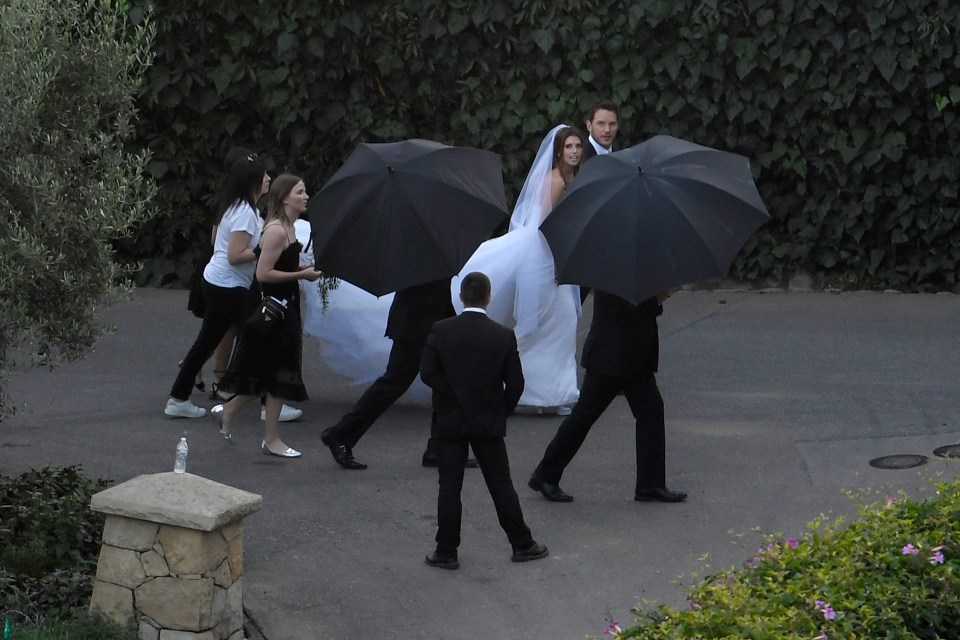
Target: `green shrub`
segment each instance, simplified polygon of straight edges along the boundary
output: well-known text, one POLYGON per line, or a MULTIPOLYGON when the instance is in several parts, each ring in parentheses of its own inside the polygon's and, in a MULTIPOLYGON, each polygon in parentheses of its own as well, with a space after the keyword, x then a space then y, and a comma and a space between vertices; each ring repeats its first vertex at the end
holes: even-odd
POLYGON ((860 508, 860 517, 847 527, 841 519, 829 525, 821 518, 810 525, 811 532, 798 540, 776 536, 742 567, 710 576, 689 594, 689 609, 682 611, 666 605, 653 610, 636 609, 637 624, 627 629, 609 627, 608 632, 620 640, 633 637, 648 640, 697 638, 816 639, 894 639, 946 640, 960 637, 960 482, 937 484, 938 497, 920 502, 901 496, 860 508))
POLYGON ((83 476, 78 466, 62 468, 46 467, 39 471, 32 470, 15 479, 0 477, 0 618, 10 617, 18 621, 35 620, 89 605, 100 547, 104 516, 89 510, 91 496, 110 485, 106 480, 93 481, 83 476))
POLYGON ((748 156, 773 220, 754 234, 730 272, 736 277, 784 279, 795 271, 823 272, 844 285, 921 290, 960 290, 960 204, 958 200, 960 127, 960 4, 952 0, 732 0, 613 2, 598 0, 397 0, 390 2, 300 2, 283 8, 256 0, 131 0, 131 20, 147 6, 159 6, 156 57, 139 94, 138 141, 154 152, 148 170, 160 182, 163 216, 145 224, 143 236, 122 246, 131 258, 150 259, 139 281, 163 284, 190 275, 193 258, 209 236, 207 199, 222 171, 221 157, 232 144, 255 146, 279 168, 303 175, 310 189, 319 188, 357 143, 420 137, 492 150, 502 155, 508 195, 517 193, 543 132, 558 121, 582 125, 587 107, 599 96, 621 103, 619 144, 629 146, 661 132, 748 156))
POLYGON ((134 28, 126 22, 121 0, 60 0, 53 2, 6 0, 0 3, 0 150, 0 214, 5 226, 0 238, 0 420, 12 410, 3 397, 3 380, 12 365, 49 365, 87 353, 104 328, 98 317, 104 306, 121 299, 133 268, 117 264, 112 243, 126 236, 153 213, 147 203, 155 193, 155 186, 145 174, 148 152, 127 150, 137 112, 133 97, 149 62, 152 29, 146 21, 134 28))
POLYGON ((76 609, 69 612, 67 616, 45 620, 38 624, 30 624, 12 627, 14 640, 135 640, 138 632, 134 626, 120 626, 98 615, 89 613, 84 609, 76 609))

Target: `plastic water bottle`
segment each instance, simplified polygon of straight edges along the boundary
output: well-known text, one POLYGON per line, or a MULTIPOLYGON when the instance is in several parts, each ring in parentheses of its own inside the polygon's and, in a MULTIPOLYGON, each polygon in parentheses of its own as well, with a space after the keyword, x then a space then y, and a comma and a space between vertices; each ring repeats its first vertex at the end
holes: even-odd
POLYGON ((186 465, 186 461, 188 453, 188 445, 185 437, 181 437, 180 441, 176 449, 176 457, 174 471, 176 473, 185 473, 186 465))

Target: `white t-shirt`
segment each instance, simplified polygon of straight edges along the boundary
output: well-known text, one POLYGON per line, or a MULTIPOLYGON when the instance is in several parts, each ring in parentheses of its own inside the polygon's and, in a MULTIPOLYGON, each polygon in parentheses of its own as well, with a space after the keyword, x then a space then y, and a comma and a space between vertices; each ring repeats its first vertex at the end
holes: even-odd
POLYGON ((249 288, 252 284, 256 269, 256 260, 237 265, 229 264, 228 251, 230 234, 234 232, 246 232, 251 236, 247 247, 254 250, 259 243, 262 230, 262 221, 257 211, 247 201, 238 201, 225 212, 218 227, 214 245, 214 254, 204 270, 204 279, 211 284, 226 288, 242 287, 249 288))

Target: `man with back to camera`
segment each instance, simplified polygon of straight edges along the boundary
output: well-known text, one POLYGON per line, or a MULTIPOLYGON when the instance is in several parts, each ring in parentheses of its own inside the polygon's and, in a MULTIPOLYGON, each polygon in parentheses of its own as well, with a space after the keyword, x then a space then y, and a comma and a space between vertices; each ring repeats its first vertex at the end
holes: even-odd
POLYGON ((433 391, 434 418, 431 434, 437 453, 439 486, 436 549, 424 559, 429 566, 446 569, 457 569, 462 510, 461 493, 468 448, 472 448, 497 512, 499 523, 506 533, 513 550, 511 561, 521 562, 539 559, 548 556, 547 547, 535 542, 524 520, 518 497, 512 482, 504 439, 507 417, 515 408, 525 387, 515 334, 486 316, 486 309, 491 299, 490 279, 483 273, 473 272, 462 278, 460 294, 465 309, 459 316, 439 321, 434 324, 424 349, 420 366, 421 378, 433 391))
POLYGON ((585 373, 579 399, 572 412, 561 424, 528 482, 529 486, 551 502, 570 502, 574 499, 558 486, 563 473, 581 447, 590 429, 618 394, 622 392, 628 402, 635 421, 636 477, 634 501, 680 502, 686 499, 687 493, 669 490, 665 485, 665 433, 663 400, 656 383, 659 355, 659 343, 657 318, 663 311, 662 303, 670 294, 664 293, 635 304, 615 295, 597 290, 595 294, 591 326, 583 348, 582 363, 585 373))

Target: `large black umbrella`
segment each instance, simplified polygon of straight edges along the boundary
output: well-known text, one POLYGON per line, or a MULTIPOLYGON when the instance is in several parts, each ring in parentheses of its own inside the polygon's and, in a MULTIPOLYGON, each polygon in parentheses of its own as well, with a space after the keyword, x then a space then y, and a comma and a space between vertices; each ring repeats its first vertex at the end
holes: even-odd
POLYGON ((555 257, 558 282, 580 284, 609 292, 636 303, 669 288, 704 279, 724 276, 746 239, 770 217, 753 181, 748 160, 742 156, 709 148, 668 136, 657 136, 634 147, 591 159, 576 176, 563 199, 540 227, 555 257))
POLYGON ((310 201, 308 207, 317 267, 327 273, 341 278, 377 296, 457 274, 474 251, 507 215, 500 156, 483 150, 449 146, 430 141, 417 139, 392 143, 361 143, 326 185, 310 201))

